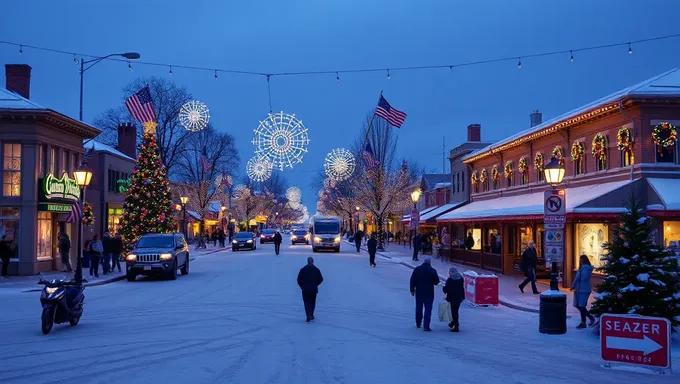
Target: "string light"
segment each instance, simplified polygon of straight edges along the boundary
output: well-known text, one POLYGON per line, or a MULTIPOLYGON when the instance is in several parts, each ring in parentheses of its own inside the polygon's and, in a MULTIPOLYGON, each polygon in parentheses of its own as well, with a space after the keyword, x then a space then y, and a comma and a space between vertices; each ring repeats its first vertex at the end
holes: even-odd
POLYGON ((571 50, 570 52, 570 61, 573 62, 574 60, 573 52, 571 50))
POLYGON ((387 79, 390 80, 390 78, 391 78, 389 69, 387 69, 387 79))
POLYGON ((217 70, 215 70, 214 75, 215 80, 219 79, 218 78, 217 70))
POLYGON ((518 62, 517 66, 520 70, 522 67, 521 59, 519 56, 518 58, 518 62))
POLYGON ((133 71, 133 69, 131 65, 130 61, 128 61, 128 69, 131 71, 133 71))
POLYGON ((78 65, 77 64, 79 63, 78 58, 77 60, 75 53, 73 56, 73 60, 74 64, 78 65))
POLYGON ((20 45, 19 54, 19 55, 23 55, 23 45, 20 45))
POLYGON ((633 53, 632 50, 631 44, 629 41, 628 46, 628 53, 631 54, 633 53))
POLYGON ((170 64, 169 69, 169 76, 173 76, 172 66, 170 64))
POLYGON ((336 80, 339 84, 340 80, 338 72, 336 72, 336 80))

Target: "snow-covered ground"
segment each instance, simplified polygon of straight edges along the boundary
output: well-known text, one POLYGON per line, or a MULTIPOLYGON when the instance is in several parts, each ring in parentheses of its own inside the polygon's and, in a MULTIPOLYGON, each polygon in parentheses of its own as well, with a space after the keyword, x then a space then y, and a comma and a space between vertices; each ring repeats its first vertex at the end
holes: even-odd
MULTIPOLYGON (((619 383, 624 382, 677 383, 678 372, 668 377, 601 369, 599 365, 599 340, 588 331, 576 331, 572 322, 566 335, 550 336, 538 333, 538 315, 501 307, 494 309, 463 307, 461 311, 461 333, 450 333, 444 323, 433 321, 433 332, 426 333, 414 326, 413 299, 408 292, 409 268, 379 258, 377 268, 369 268, 366 253, 356 254, 344 243, 342 253, 312 253, 308 246, 283 244, 281 256, 274 256, 273 245, 258 246, 257 252, 223 252, 200 256, 193 261, 190 274, 175 281, 140 280, 133 283, 123 281, 87 289, 84 315, 79 326, 57 325, 47 337, 40 332, 39 292, 0 296, 0 383, 177 383, 418 383, 441 382, 472 383, 619 383), (316 321, 306 323, 296 276, 308 256, 314 256, 325 278, 318 298, 316 321)), ((674 366, 680 364, 680 351, 675 347, 674 366)))

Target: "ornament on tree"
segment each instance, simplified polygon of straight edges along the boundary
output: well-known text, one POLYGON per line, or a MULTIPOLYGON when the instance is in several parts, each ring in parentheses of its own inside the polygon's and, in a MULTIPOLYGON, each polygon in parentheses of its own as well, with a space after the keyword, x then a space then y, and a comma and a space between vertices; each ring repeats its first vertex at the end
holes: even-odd
POLYGON ((573 161, 578 161, 582 159, 584 155, 585 151, 585 147, 583 143, 579 141, 577 141, 572 144, 571 151, 571 157, 573 161))
POLYGON ((82 221, 83 225, 88 226, 93 226, 95 222, 95 220, 92 206, 89 202, 84 202, 83 204, 82 215, 82 221))
POLYGON ((605 136, 601 134, 597 134, 594 138, 592 144, 592 153, 596 160, 605 160, 606 156, 607 142, 605 136))
POLYGON ((652 137, 653 141, 657 147, 659 154, 663 153, 662 149, 666 149, 675 145, 677 138, 677 131, 676 127, 668 122, 663 122, 654 127, 652 133, 652 137))
POLYGON ((627 150, 631 148, 633 143, 632 140, 632 136, 629 128, 624 127, 619 129, 617 135, 617 146, 618 150, 622 151, 623 150, 627 150))

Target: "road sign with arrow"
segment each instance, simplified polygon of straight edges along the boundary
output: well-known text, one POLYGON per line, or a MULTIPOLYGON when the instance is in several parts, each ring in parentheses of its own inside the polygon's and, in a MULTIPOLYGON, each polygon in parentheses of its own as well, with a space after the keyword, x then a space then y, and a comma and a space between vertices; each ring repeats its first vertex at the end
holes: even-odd
POLYGON ((634 315, 610 314, 605 314, 600 317, 601 341, 601 359, 605 364, 618 363, 661 369, 669 369, 671 360, 670 353, 670 323, 666 318, 646 317, 634 315))

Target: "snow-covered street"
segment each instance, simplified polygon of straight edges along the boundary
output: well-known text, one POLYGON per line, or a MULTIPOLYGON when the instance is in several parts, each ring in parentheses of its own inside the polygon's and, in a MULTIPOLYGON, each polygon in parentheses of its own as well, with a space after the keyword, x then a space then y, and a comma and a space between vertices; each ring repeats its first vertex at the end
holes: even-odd
MULTIPOLYGON (((285 238, 280 257, 274 255, 273 245, 258 245, 257 251, 223 252, 203 255, 192 262, 190 274, 171 281, 140 279, 133 283, 122 281, 86 289, 85 312, 79 326, 57 325, 47 337, 40 332, 39 292, 0 295, 0 341, 0 383, 176 383, 424 383, 435 382, 468 383, 616 383, 629 382, 666 383, 677 382, 677 371, 670 377, 606 370, 599 366, 599 340, 588 331, 575 331, 571 322, 567 335, 549 336, 538 333, 538 315, 501 307, 493 309, 461 307, 461 333, 450 333, 444 323, 436 322, 436 306, 442 295, 438 288, 431 334, 415 327, 412 298, 407 287, 411 269, 379 257, 377 268, 369 268, 366 253, 357 254, 345 243, 341 254, 312 252, 309 246, 293 245, 285 238), (316 320, 306 324, 300 291, 294 280, 308 255, 314 257, 324 276, 317 302, 316 320)), ((680 365, 677 345, 673 362, 680 365)))

